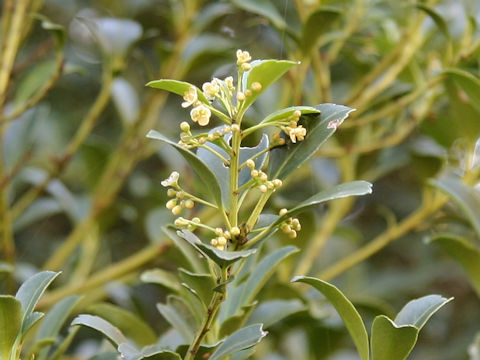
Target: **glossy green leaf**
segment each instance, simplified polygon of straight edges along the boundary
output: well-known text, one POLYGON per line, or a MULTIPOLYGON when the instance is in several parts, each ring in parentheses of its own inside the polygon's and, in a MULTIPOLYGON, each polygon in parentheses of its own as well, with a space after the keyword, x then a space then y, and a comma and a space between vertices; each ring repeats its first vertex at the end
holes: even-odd
POLYGON ((302 31, 301 48, 304 54, 308 54, 310 51, 316 44, 320 36, 327 32, 331 26, 341 18, 342 13, 339 9, 324 7, 326 8, 320 8, 310 14, 304 24, 302 31))
POLYGON ((71 326, 84 326, 92 328, 100 332, 108 338, 111 342, 117 346, 123 343, 127 343, 128 341, 125 337, 120 330, 107 321, 97 316, 90 315, 86 314, 81 314, 72 321, 71 326))
POLYGON ((415 345, 418 335, 419 329, 410 325, 398 326, 390 319, 383 315, 375 317, 372 327, 372 333, 371 337, 372 347, 372 360, 405 360, 415 345))
POLYGON ((252 91, 252 95, 246 98, 241 107, 240 111, 244 111, 271 85, 287 72, 289 69, 298 64, 297 62, 282 60, 255 60, 251 62, 251 69, 243 74, 242 81, 242 91, 244 92, 248 89, 252 89, 252 84, 256 82, 260 83, 262 87, 260 91, 252 91))
POLYGON ((139 351, 134 347, 128 343, 124 343, 119 345, 118 350, 121 354, 122 358, 128 360, 181 360, 180 355, 164 347, 157 345, 152 345, 144 347, 139 351))
POLYGON ((33 327, 38 321, 44 317, 44 313, 40 312, 33 312, 27 316, 24 320, 22 326, 22 338, 27 333, 29 329, 33 327))
POLYGON ((147 135, 148 138, 156 139, 168 144, 172 146, 185 158, 196 173, 204 183, 205 186, 215 200, 218 206, 222 207, 221 189, 219 184, 215 176, 206 164, 198 157, 193 153, 167 138, 160 133, 152 129, 147 135))
POLYGON ((321 111, 320 115, 314 115, 302 117, 300 123, 305 120, 304 124, 307 129, 307 134, 304 140, 294 144, 288 141, 286 145, 275 148, 271 152, 269 164, 269 178, 277 178, 284 179, 313 156, 320 147, 335 131, 354 109, 345 106, 333 104, 321 104, 314 107, 321 111))
POLYGON ((18 290, 15 296, 20 302, 22 305, 23 318, 22 321, 22 333, 28 325, 27 320, 32 313, 37 303, 42 295, 46 289, 50 284, 60 273, 51 271, 44 271, 34 275, 25 281, 18 290))
POLYGON ((157 338, 155 333, 147 323, 131 312, 114 305, 107 303, 97 303, 87 308, 87 312, 100 317, 106 320, 119 329, 128 337, 134 341, 139 346, 146 346, 155 343, 157 338))
POLYGON ((186 243, 185 239, 177 235, 177 231, 175 227, 170 226, 168 227, 162 227, 163 233, 173 242, 175 246, 181 253, 190 266, 193 272, 202 273, 208 272, 208 263, 204 257, 199 257, 197 252, 201 251, 188 241, 186 243), (174 229, 175 231, 170 230, 174 229))
POLYGON ((184 300, 178 297, 170 295, 167 299, 167 304, 157 304, 157 308, 165 319, 172 325, 172 327, 178 331, 187 343, 193 341, 195 330, 195 322, 193 316, 184 300))
POLYGON ((180 292, 180 287, 178 283, 178 278, 170 272, 159 268, 154 268, 156 269, 147 270, 142 273, 140 277, 140 280, 146 283, 152 283, 161 285, 173 292, 180 292))
POLYGON ((294 111, 299 111, 303 114, 307 114, 320 113, 318 109, 308 106, 294 106, 278 110, 270 114, 263 119, 260 123, 270 123, 278 121, 287 119, 293 116, 294 111))
POLYGON ((270 0, 232 0, 232 3, 236 6, 244 10, 264 17, 270 21, 272 25, 279 29, 286 29, 286 24, 284 18, 270 0))
MULTIPOLYGON (((207 99, 201 90, 193 85, 187 82, 175 80, 167 79, 163 79, 159 80, 155 80, 149 82, 145 85, 154 88, 164 90, 174 93, 183 97, 186 91, 187 92, 190 87, 194 86, 197 91, 198 100, 204 103, 208 103, 207 99)), ((147 137, 151 137, 148 134, 147 137)))
POLYGON ((271 300, 262 302, 259 306, 257 306, 249 318, 246 324, 262 323, 264 326, 266 328, 288 317, 289 316, 302 311, 306 309, 305 305, 301 301, 297 299, 291 300, 271 300))
POLYGON ((287 219, 312 207, 331 200, 352 196, 358 196, 372 193, 372 184, 365 181, 353 181, 351 182, 345 183, 334 186, 326 190, 319 192, 288 211, 285 215, 278 218, 272 225, 276 225, 287 219))
POLYGON ((10 359, 11 351, 16 351, 15 344, 17 337, 20 333, 22 324, 22 306, 20 302, 12 296, 4 295, 0 295, 0 327, 1 331, 0 342, 0 359, 10 359))
POLYGON ((213 288, 217 285, 211 274, 200 274, 191 272, 187 270, 181 268, 179 271, 179 276, 181 280, 185 283, 191 288, 196 291, 199 297, 203 303, 207 306, 209 305, 213 292, 213 288))
POLYGON ((439 246, 447 253, 460 263, 464 270, 467 274, 472 285, 479 297, 480 297, 480 250, 475 246, 457 235, 444 233, 446 234, 438 234, 433 237, 430 242, 439 246))
POLYGON ((447 77, 451 79, 467 94, 471 101, 471 104, 478 110, 480 110, 480 79, 468 72, 460 69, 449 69, 444 72, 447 76, 447 77))
POLYGON ((458 176, 452 173, 447 173, 439 178, 430 180, 430 184, 434 186, 449 195, 454 202, 461 208, 475 230, 480 237, 480 193, 474 189, 464 184, 458 176))
MULTIPOLYGON (((35 342, 37 343, 45 339, 57 337, 60 330, 75 306, 80 301, 80 296, 77 295, 73 295, 61 300, 50 309, 42 321, 36 334, 35 342)), ((43 360, 47 357, 50 347, 49 345, 40 351, 36 357, 36 360, 43 360)))
POLYGON ((407 303, 397 315, 394 321, 397 326, 410 325, 415 327, 420 330, 434 313, 436 312, 447 303, 454 299, 452 298, 448 299, 439 295, 429 295, 411 301, 407 303))
POLYGON ((259 262, 251 272, 247 280, 234 287, 235 282, 228 289, 230 290, 229 294, 220 311, 219 318, 221 322, 225 321, 229 317, 233 316, 239 312, 243 306, 247 306, 253 303, 257 295, 274 272, 277 267, 283 260, 299 251, 295 246, 286 246, 270 253, 259 262))
POLYGON ((257 324, 248 326, 237 331, 228 337, 217 349, 211 356, 208 360, 220 360, 224 359, 233 354, 237 352, 251 347, 255 345, 261 341, 267 334, 262 328, 262 324, 257 324))
POLYGON ((368 336, 363 321, 358 312, 353 305, 338 288, 322 280, 311 277, 299 276, 292 279, 292 282, 302 282, 310 285, 322 293, 335 308, 343 320, 353 340, 362 360, 369 360, 369 345, 368 336))
POLYGON ((187 230, 177 231, 178 235, 186 240, 195 248, 202 254, 206 257, 209 258, 221 267, 227 266, 243 258, 249 257, 257 251, 256 249, 251 249, 239 251, 226 251, 220 250, 208 244, 203 243, 191 232, 187 230))

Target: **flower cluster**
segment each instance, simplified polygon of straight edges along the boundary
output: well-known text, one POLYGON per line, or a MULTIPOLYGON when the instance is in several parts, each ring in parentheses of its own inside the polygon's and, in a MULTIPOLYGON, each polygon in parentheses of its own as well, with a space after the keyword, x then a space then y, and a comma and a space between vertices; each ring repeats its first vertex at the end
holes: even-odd
POLYGON ((283 126, 281 127, 284 132, 288 135, 290 139, 293 143, 304 140, 304 139, 306 135, 306 130, 302 125, 298 125, 298 122, 302 113, 298 110, 296 110, 288 120, 289 120, 289 124, 287 126, 283 126))
POLYGON ((235 237, 239 235, 240 235, 240 230, 239 228, 235 226, 236 227, 232 227, 230 231, 226 230, 224 230, 221 228, 216 228, 214 232, 215 232, 216 237, 212 238, 210 242, 210 244, 220 250, 225 250, 226 247, 228 243, 229 242, 235 237))
POLYGON ((192 209, 195 205, 194 201, 190 198, 190 194, 183 191, 178 184, 179 173, 175 171, 170 174, 170 176, 161 182, 161 186, 168 187, 167 193, 168 197, 174 197, 166 203, 166 208, 170 210, 174 215, 178 215, 185 209, 192 209))
POLYGON ((207 141, 212 142, 221 137, 231 132, 240 131, 240 127, 236 124, 229 126, 228 125, 210 132, 208 134, 202 133, 204 134, 193 135, 187 122, 182 122, 180 126, 182 131, 180 134, 180 140, 178 144, 188 149, 190 149, 204 145, 207 141))
MULTIPOLYGON (((285 222, 284 221, 280 227, 283 233, 287 234, 292 239, 297 237, 297 232, 301 230, 301 225, 298 219, 298 218, 289 217, 285 222)), ((279 211, 279 215, 282 216, 286 214, 288 210, 284 208, 279 211)))
POLYGON ((255 169, 255 162, 251 159, 246 160, 246 166, 251 169, 251 175, 254 180, 258 185, 259 190, 263 193, 265 193, 270 190, 274 191, 278 188, 282 186, 283 182, 279 179, 268 180, 268 177, 266 173, 260 170, 255 169))

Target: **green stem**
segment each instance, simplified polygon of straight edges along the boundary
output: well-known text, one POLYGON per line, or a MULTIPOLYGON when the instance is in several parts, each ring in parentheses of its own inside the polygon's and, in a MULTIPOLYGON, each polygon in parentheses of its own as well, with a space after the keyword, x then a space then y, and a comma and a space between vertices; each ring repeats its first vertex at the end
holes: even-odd
MULTIPOLYGON (((184 360, 194 360, 202 342, 207 333, 210 331, 213 322, 219 310, 221 305, 225 298, 224 294, 222 294, 215 292, 207 308, 207 315, 203 323, 201 328, 196 335, 195 339, 189 347, 185 356, 184 360)), ((222 270, 221 282, 224 282, 228 280, 228 270, 225 266, 222 270)))

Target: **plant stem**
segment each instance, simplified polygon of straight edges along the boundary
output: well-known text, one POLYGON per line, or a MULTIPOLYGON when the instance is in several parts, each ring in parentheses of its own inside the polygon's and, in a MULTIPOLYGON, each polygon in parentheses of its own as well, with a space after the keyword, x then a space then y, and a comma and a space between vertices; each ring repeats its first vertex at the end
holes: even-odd
MULTIPOLYGON (((220 308, 220 306, 225 299, 225 295, 215 292, 208 306, 207 311, 207 315, 203 323, 201 328, 197 334, 194 342, 190 345, 188 350, 185 356, 184 360, 191 360, 195 359, 197 353, 203 340, 206 335, 210 330, 213 322, 217 313, 220 308)), ((228 280, 228 268, 226 267, 222 269, 221 283, 228 280)))
POLYGON ((238 200, 239 196, 238 189, 239 163, 239 156, 241 139, 241 135, 238 131, 233 133, 232 144, 232 153, 230 163, 230 173, 229 177, 230 181, 229 184, 231 197, 230 197, 229 220, 231 226, 233 227, 238 226, 238 200))

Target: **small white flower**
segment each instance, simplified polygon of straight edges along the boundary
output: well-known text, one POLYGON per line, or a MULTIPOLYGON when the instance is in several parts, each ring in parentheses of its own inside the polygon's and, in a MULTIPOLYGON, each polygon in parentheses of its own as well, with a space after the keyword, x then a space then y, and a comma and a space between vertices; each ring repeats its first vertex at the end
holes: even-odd
POLYGON ((193 86, 192 86, 184 93, 183 98, 185 101, 180 105, 184 108, 186 108, 194 104, 198 100, 198 96, 196 88, 193 86))
POLYGON ((306 135, 306 129, 301 125, 297 127, 287 127, 286 126, 285 131, 290 138, 293 143, 296 143, 297 140, 301 141, 304 140, 304 139, 306 135))
POLYGON ((226 84, 230 91, 234 91, 235 89, 235 87, 233 82, 233 78, 234 77, 230 76, 224 79, 225 83, 226 84))
POLYGON ((243 51, 239 49, 236 53, 237 59, 237 65, 239 65, 239 66, 245 63, 248 63, 251 59, 251 57, 248 51, 243 51))
POLYGON ((198 122, 199 126, 204 126, 208 125, 211 116, 211 112, 209 108, 204 105, 200 105, 193 108, 190 113, 191 118, 194 122, 198 122))
POLYGON ((177 184, 179 177, 179 173, 175 171, 173 171, 168 178, 162 181, 161 184, 162 186, 166 187, 170 186, 177 185, 177 184))
POLYGON ((217 82, 215 78, 211 82, 207 82, 202 85, 202 90, 209 100, 213 100, 220 90, 220 87, 217 82))

